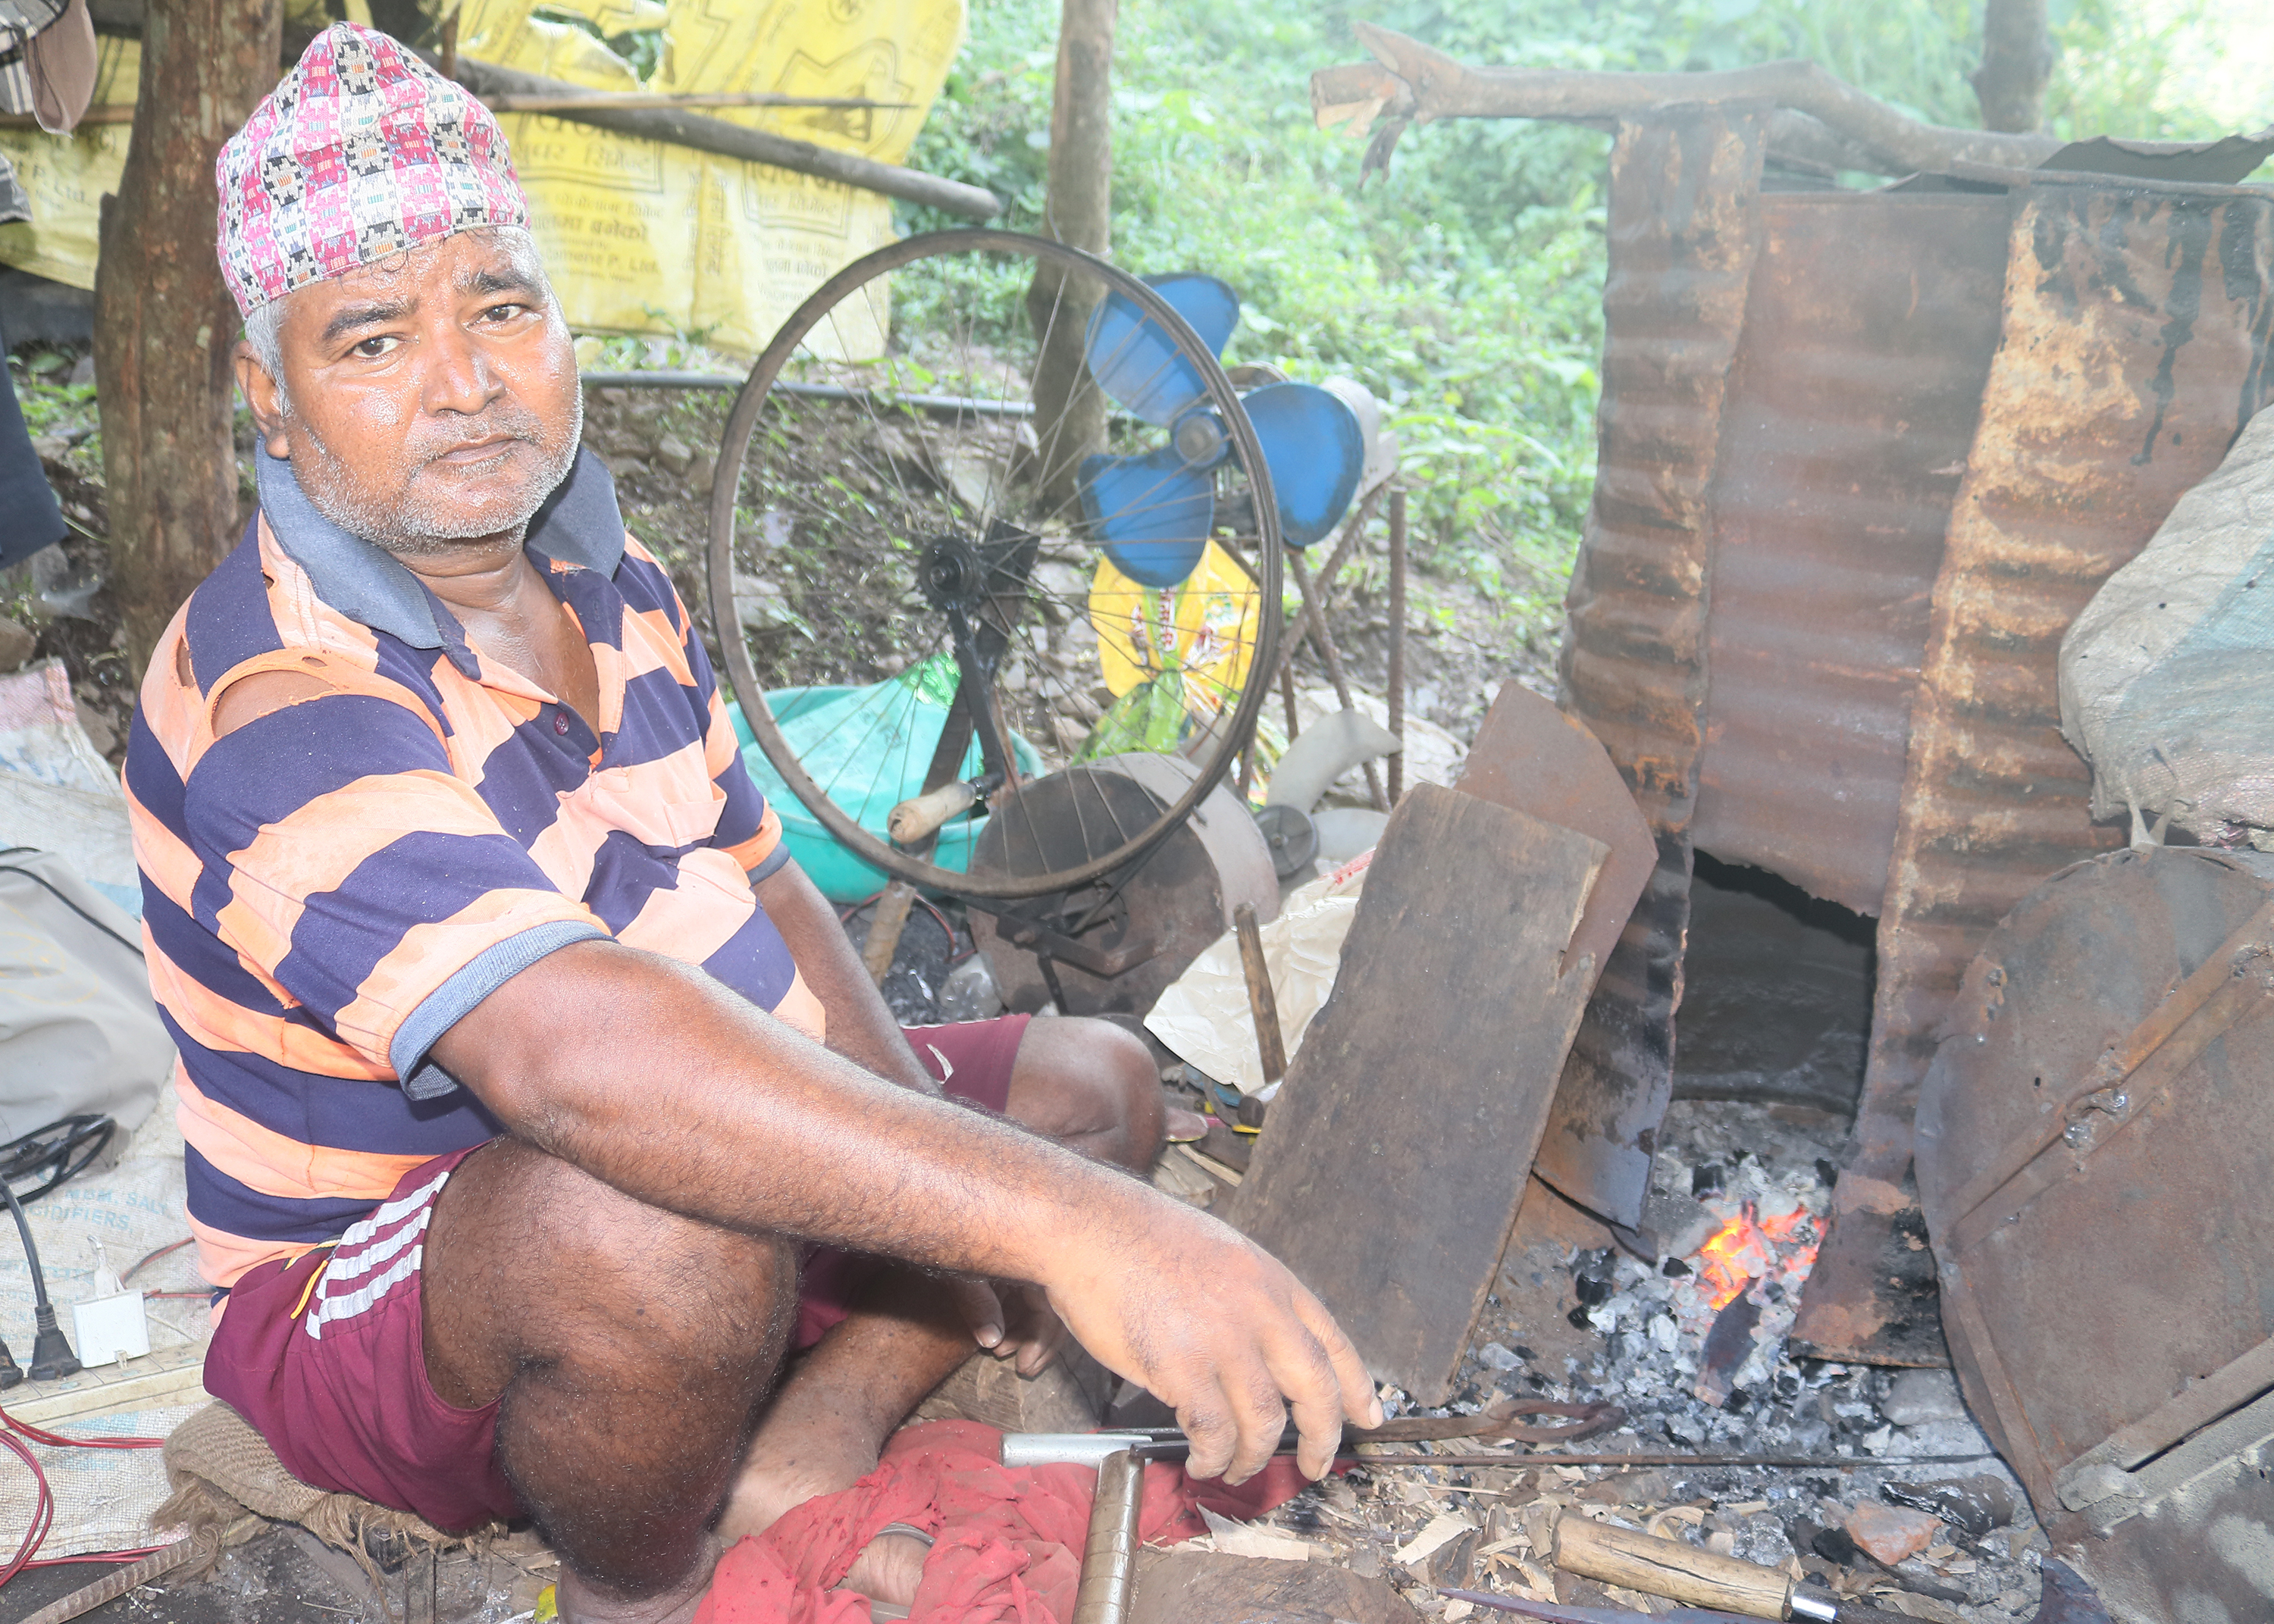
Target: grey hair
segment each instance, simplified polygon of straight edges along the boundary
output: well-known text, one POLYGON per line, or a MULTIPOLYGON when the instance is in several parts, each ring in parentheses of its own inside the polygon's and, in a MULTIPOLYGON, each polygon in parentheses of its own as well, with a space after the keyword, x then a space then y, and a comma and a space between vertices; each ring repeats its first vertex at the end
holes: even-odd
MULTIPOLYGON (((290 292, 255 307, 244 317, 244 335, 261 365, 276 386, 283 410, 289 414, 291 408, 284 383, 280 331, 282 312, 290 292)), ((497 225, 480 229, 505 245, 509 252, 532 272, 535 282, 551 296, 549 279, 532 233, 526 225, 497 225)))

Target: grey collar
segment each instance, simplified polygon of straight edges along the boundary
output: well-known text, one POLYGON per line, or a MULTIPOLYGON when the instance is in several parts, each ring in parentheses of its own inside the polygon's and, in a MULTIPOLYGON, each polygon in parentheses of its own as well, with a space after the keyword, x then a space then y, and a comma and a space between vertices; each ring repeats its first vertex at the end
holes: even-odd
MULTIPOLYGON (((255 458, 260 506, 281 547, 307 571, 317 593, 326 603, 364 625, 420 649, 442 649, 448 642, 439 617, 448 613, 409 568, 378 545, 343 530, 318 511, 299 486, 289 463, 257 446, 255 458)), ((526 545, 550 560, 582 566, 613 578, 623 557, 625 530, 607 468, 590 450, 581 447, 571 471, 531 521, 526 545)))

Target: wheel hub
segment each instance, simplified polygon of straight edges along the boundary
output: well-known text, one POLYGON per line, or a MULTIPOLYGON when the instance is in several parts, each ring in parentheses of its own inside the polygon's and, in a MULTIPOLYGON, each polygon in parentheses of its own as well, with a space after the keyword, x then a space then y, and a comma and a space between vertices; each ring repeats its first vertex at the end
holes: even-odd
POLYGON ((989 568, 976 543, 963 536, 947 532, 926 543, 917 570, 920 588, 928 603, 941 612, 961 610, 968 613, 976 610, 985 595, 989 568))

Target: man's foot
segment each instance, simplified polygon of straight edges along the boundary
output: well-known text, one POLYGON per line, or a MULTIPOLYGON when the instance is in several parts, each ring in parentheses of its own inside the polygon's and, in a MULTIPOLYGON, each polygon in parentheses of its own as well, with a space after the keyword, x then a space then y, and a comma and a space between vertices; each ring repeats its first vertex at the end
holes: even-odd
POLYGON ((860 1593, 891 1608, 904 1610, 912 1605, 933 1542, 929 1538, 889 1530, 878 1534, 863 1550, 838 1588, 860 1593))
POLYGON ((700 1580, 691 1587, 629 1603, 596 1591, 562 1567, 553 1592, 561 1624, 683 1624, 693 1619, 710 1587, 713 1561, 708 1560, 702 1565, 700 1580))

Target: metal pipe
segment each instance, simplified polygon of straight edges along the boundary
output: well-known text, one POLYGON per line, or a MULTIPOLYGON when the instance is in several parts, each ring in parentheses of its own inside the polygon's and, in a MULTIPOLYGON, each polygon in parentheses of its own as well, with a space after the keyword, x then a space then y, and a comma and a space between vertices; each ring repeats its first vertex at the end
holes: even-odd
MULTIPOLYGON (((1020 417, 1032 417, 1035 409, 1030 402, 990 401, 971 397, 855 389, 842 386, 776 380, 769 392, 827 401, 856 403, 879 409, 908 408, 941 414, 1020 417)), ((709 389, 729 393, 739 392, 745 381, 744 375, 666 370, 637 370, 616 372, 592 371, 582 373, 579 381, 586 387, 658 389, 709 389)))
POLYGON ((1071 1624, 1126 1624, 1133 1598, 1142 1504, 1143 1460, 1134 1450, 1124 1449, 1109 1455, 1101 1464, 1071 1624))
MULTIPOLYGON (((1404 726, 1404 642, 1406 603, 1406 493, 1401 483, 1392 487, 1389 500, 1389 635, 1386 683, 1387 725, 1389 732, 1402 736, 1404 726)), ((1388 797, 1393 808, 1402 796, 1404 751, 1392 756, 1388 765, 1388 797)))

